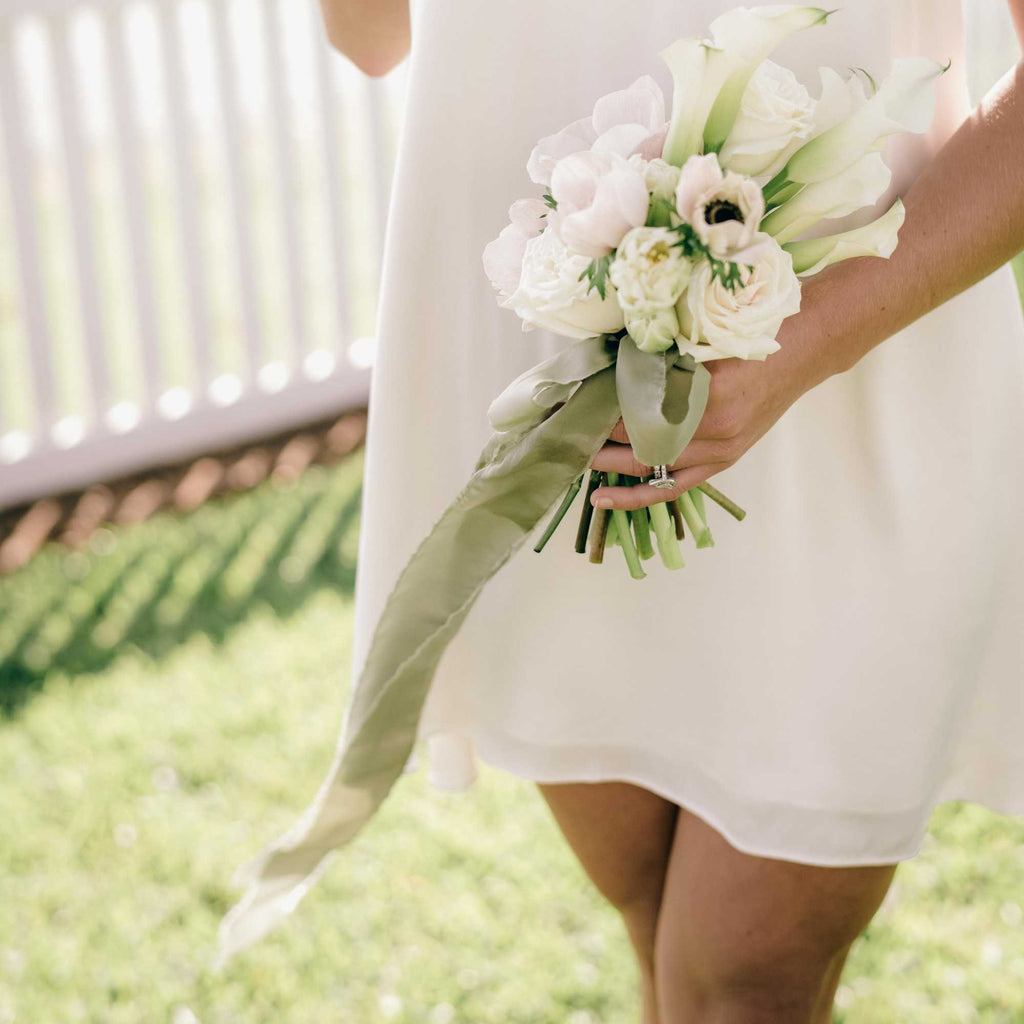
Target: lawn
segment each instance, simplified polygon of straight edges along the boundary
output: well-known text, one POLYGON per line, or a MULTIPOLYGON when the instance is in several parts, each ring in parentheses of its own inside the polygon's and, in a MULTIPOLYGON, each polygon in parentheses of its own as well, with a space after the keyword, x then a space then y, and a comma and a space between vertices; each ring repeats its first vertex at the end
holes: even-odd
MULTIPOLYGON (((100 531, 82 553, 50 547, 21 572, 0 582, 0 817, 0 1023, 213 1024, 421 1022, 425 1024, 635 1024, 636 975, 620 920, 591 887, 532 784, 486 765, 473 790, 453 794, 430 787, 423 769, 402 779, 374 821, 343 852, 285 925, 215 976, 209 972, 217 922, 238 894, 228 885, 232 870, 285 828, 312 796, 328 765, 347 694, 362 451, 333 468, 316 467, 288 486, 270 481, 253 491, 213 502, 187 517, 170 513, 131 528, 100 531)), ((868 1024, 1024 1021, 1024 819, 1001 817, 974 805, 949 803, 936 812, 924 852, 900 868, 886 903, 852 953, 839 996, 838 1022, 868 1024)))

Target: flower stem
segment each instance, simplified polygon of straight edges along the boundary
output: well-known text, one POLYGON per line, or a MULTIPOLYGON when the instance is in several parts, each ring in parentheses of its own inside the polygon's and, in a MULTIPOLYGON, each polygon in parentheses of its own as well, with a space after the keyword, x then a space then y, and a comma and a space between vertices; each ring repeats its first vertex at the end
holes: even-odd
POLYGON ((684 567, 684 561, 672 520, 665 502, 660 502, 648 507, 657 544, 659 554, 664 565, 670 569, 679 569, 684 567))
POLYGON ((582 475, 571 484, 552 518, 549 522, 543 534, 534 547, 534 552, 541 552, 544 547, 567 512, 581 487, 583 477, 582 475))
POLYGON ((699 490, 709 498, 714 501, 738 520, 742 520, 746 516, 746 511, 716 488, 706 481, 696 486, 699 490))
POLYGON ((679 508, 694 538, 697 548, 704 548, 714 546, 710 531, 701 518, 695 506, 689 491, 685 491, 678 498, 679 508))
POLYGON ((665 503, 674 523, 675 535, 678 540, 683 540, 685 537, 685 532, 683 518, 680 511, 677 497, 670 500, 665 503))
POLYGON ((597 510, 592 518, 589 561, 596 564, 602 564, 608 529, 611 518, 611 509, 602 508, 597 510))
POLYGON ((576 537, 575 544, 576 553, 585 553, 589 528, 594 511, 594 507, 591 502, 591 496, 594 490, 599 486, 602 474, 599 470, 591 469, 576 537))
POLYGON ((644 560, 651 558, 655 553, 651 537, 649 510, 645 507, 632 511, 631 518, 636 536, 637 548, 640 558, 644 560))
MULTIPOLYGON (((634 579, 642 579, 647 575, 641 564, 633 539, 626 510, 617 508, 612 510, 612 515, 615 523, 616 537, 623 550, 630 574, 634 579)), ((619 474, 612 472, 608 472, 608 481, 610 486, 619 486, 619 474)))

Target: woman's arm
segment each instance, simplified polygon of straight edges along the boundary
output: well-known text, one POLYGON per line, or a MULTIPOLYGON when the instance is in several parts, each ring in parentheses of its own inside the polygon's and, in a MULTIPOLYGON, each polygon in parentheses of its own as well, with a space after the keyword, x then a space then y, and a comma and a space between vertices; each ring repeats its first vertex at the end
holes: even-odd
POLYGON ((411 41, 409 7, 408 0, 320 0, 329 42, 350 59, 365 73, 372 76, 385 75, 408 54, 411 41))
MULTIPOLYGON (((611 498, 614 508, 635 508, 661 501, 692 487, 736 462, 776 421, 801 394, 833 375, 851 368, 876 345, 989 274, 1024 249, 1024 69, 1022 60, 992 90, 946 143, 905 194, 906 217, 895 253, 887 260, 867 256, 836 264, 805 282, 801 312, 786 320, 779 335, 780 349, 763 362, 727 359, 708 362, 713 381, 708 406, 694 439, 670 468, 677 483, 674 492, 646 486, 598 488, 591 499, 611 498)), ((592 461, 595 468, 649 477, 651 469, 635 462, 630 446, 607 444, 592 461)), ((1013 0, 1011 6, 1018 23, 1024 26, 1024 0, 1013 0)), ((609 437, 612 442, 628 442, 621 420, 609 437)))

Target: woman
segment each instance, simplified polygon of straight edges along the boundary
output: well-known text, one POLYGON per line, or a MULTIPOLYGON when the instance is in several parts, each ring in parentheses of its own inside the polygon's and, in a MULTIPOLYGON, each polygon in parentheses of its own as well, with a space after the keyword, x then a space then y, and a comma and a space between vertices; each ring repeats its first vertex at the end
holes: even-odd
MULTIPOLYGON (((850 0, 825 28, 799 34, 776 55, 814 90, 817 66, 863 66, 883 76, 896 55, 952 58, 931 132, 898 140, 886 154, 908 214, 893 258, 847 260, 805 283, 802 311, 783 326, 780 351, 765 361, 712 361, 713 391, 698 434, 671 466, 677 493, 711 477, 751 511, 743 525, 717 519, 715 552, 694 554, 683 573, 654 572, 635 585, 621 565, 587 566, 564 544, 550 543, 540 558, 526 547, 486 588, 441 662, 421 724, 435 785, 463 789, 476 777, 476 757, 536 781, 587 873, 623 916, 640 964, 645 1022, 827 1022, 848 949, 877 911, 900 861, 915 856, 936 803, 957 797, 1024 814, 1024 628, 1024 544, 1016 527, 1024 501, 1024 330, 1007 261, 1024 246, 1024 68, 1019 64, 972 114, 966 104, 959 0, 850 0)), ((409 91, 387 239, 377 362, 371 398, 356 615, 356 675, 387 594, 417 543, 467 478, 487 436, 486 406, 512 378, 565 343, 540 331, 524 335, 514 315, 497 307, 479 261, 513 197, 532 193, 523 165, 534 142, 588 112, 596 98, 649 72, 669 84, 657 52, 679 36, 699 36, 735 0, 516 0, 420 0, 410 15, 406 0, 322 0, 331 41, 369 75, 383 74, 412 50, 409 91)), ((592 466, 643 476, 620 422, 592 466)), ((664 501, 666 493, 643 485, 598 490, 618 509, 664 501)), ((1010 0, 1018 32, 1024 34, 1024 0, 1010 0)))

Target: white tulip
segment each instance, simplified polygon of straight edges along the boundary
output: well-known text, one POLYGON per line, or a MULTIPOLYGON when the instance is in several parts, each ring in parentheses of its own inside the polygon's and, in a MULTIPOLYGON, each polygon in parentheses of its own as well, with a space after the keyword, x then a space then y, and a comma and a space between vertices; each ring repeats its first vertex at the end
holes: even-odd
POLYGON ((722 165, 743 175, 772 177, 812 132, 815 103, 807 90, 790 70, 767 59, 755 72, 744 93, 738 116, 719 154, 722 165))
POLYGON ((804 186, 794 197, 768 215, 762 222, 762 230, 775 238, 780 244, 792 240, 821 220, 843 217, 876 202, 889 187, 891 180, 891 172, 878 152, 870 152, 832 178, 804 186))
POLYGON ((814 183, 835 175, 853 164, 870 151, 877 149, 887 136, 902 132, 921 133, 929 128, 935 109, 935 80, 950 67, 925 58, 899 58, 894 61, 892 72, 874 94, 848 116, 810 140, 790 157, 782 173, 791 182, 814 183))
POLYGON ((640 351, 655 353, 666 351, 674 345, 680 329, 679 319, 674 307, 670 306, 650 314, 627 314, 625 320, 626 329, 640 351))
POLYGON ((795 272, 800 276, 812 276, 831 264, 850 258, 865 256, 888 258, 897 247, 898 233, 904 221, 905 209, 901 200, 897 199, 887 212, 867 225, 837 234, 804 241, 787 243, 782 247, 791 254, 795 272))
POLYGON ((619 302, 626 314, 628 330, 629 315, 652 315, 665 308, 673 306, 686 287, 692 268, 691 262, 683 256, 677 242, 677 236, 666 228, 641 226, 633 229, 624 236, 609 269, 609 277, 617 292, 619 302))
POLYGON ((697 265, 685 294, 676 305, 682 331, 677 341, 680 352, 692 354, 697 362, 730 357, 762 360, 781 347, 775 339, 784 319, 800 310, 801 284, 793 270, 791 255, 770 239, 759 237, 758 241, 767 243, 752 271, 742 266, 742 286, 732 291, 712 274, 710 264, 705 260, 697 265))
POLYGON ((550 227, 526 242, 521 275, 517 288, 503 305, 509 307, 524 320, 524 328, 535 326, 572 338, 585 338, 618 331, 624 328, 624 319, 614 288, 607 285, 604 300, 595 289, 588 292, 589 282, 583 275, 590 262, 588 257, 570 252, 550 227))

